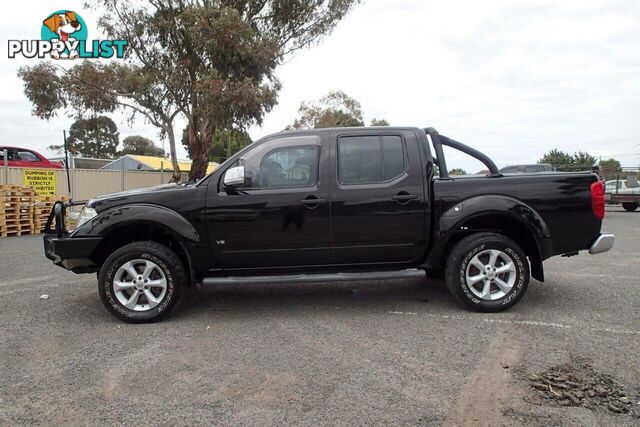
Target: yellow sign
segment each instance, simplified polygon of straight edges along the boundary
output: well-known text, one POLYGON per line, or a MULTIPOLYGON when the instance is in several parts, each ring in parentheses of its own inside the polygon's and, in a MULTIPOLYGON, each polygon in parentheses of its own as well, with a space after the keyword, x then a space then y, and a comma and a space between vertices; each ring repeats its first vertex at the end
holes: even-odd
POLYGON ((43 169, 24 169, 23 183, 25 187, 33 187, 37 193, 41 195, 56 195, 56 174, 55 170, 43 169))

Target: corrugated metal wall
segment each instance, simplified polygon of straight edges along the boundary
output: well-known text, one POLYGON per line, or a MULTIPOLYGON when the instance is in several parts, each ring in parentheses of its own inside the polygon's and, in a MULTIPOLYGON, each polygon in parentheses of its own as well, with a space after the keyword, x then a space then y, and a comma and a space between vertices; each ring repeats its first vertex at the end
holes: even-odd
MULTIPOLYGON (((168 183, 172 175, 170 171, 165 172, 129 171, 120 171, 85 169, 70 169, 72 194, 68 193, 67 175, 65 170, 56 170, 56 194, 67 194, 75 200, 85 200, 102 195, 125 190, 159 185, 168 183)), ((8 184, 23 185, 24 181, 23 174, 23 168, 8 168, 8 183, 4 180, 5 173, 4 169, 0 164, 0 184, 8 184)), ((182 173, 182 181, 188 181, 188 173, 182 173)))

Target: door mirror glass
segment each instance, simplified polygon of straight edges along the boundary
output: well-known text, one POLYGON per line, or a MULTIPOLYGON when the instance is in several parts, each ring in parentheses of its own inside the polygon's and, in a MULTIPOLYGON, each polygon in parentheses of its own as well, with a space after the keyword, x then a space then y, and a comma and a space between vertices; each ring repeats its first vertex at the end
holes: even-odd
POLYGON ((225 186, 230 187, 236 187, 244 184, 245 178, 245 173, 244 166, 236 166, 238 167, 233 167, 227 170, 225 174, 223 182, 225 186))

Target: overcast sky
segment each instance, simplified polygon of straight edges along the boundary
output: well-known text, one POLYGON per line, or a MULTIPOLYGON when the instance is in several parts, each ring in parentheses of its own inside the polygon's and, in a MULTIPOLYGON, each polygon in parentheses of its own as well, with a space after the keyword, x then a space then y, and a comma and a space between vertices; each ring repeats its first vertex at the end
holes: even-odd
MULTIPOLYGON (((603 158, 616 157, 625 166, 639 166, 640 157, 640 2, 607 0, 551 1, 496 1, 368 0, 359 5, 319 45, 298 53, 279 68, 277 73, 283 85, 276 108, 266 116, 262 127, 253 127, 249 132, 254 139, 281 130, 294 120, 301 101, 318 98, 332 90, 342 90, 361 102, 367 123, 374 117, 387 119, 392 125, 433 126, 443 134, 471 145, 490 155, 500 165, 535 162, 548 150, 557 148, 570 152, 581 150, 603 158)), ((43 0, 4 3, 5 16, 12 17, 3 22, 0 76, 0 143, 31 147, 48 155, 47 146, 61 143, 62 130, 69 127, 72 121, 64 116, 47 122, 33 117, 16 72, 19 65, 34 64, 37 60, 7 59, 7 39, 39 39, 41 21, 57 8, 65 7, 81 14, 88 26, 90 39, 96 38, 96 15, 83 7, 82 1, 67 0, 59 5, 43 0)), ((116 120, 122 138, 132 134, 141 134, 158 141, 156 129, 141 120, 131 125, 118 116, 116 120)), ((461 166, 472 173, 481 168, 461 155, 448 160, 449 167, 461 166)), ((179 157, 187 157, 180 146, 179 157)))

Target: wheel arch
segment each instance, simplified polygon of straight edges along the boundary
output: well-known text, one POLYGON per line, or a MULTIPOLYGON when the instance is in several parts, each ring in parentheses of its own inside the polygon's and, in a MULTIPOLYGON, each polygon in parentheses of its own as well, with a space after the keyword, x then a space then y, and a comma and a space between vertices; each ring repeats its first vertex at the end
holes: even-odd
POLYGON ((191 282, 194 283, 195 279, 193 256, 193 247, 201 246, 201 239, 194 227, 186 219, 176 212, 163 207, 152 205, 126 205, 103 212, 89 223, 80 227, 73 236, 101 236, 102 240, 91 254, 90 258, 99 268, 111 253, 124 245, 137 241, 153 241, 167 246, 177 254, 190 274, 191 282))
POLYGON ((540 215, 532 208, 519 200, 503 196, 481 196, 453 205, 441 215, 438 225, 437 241, 432 252, 439 253, 439 257, 430 257, 427 264, 440 267, 445 264, 449 253, 458 242, 468 235, 480 232, 493 232, 504 235, 518 244, 525 252, 531 264, 531 276, 540 281, 544 281, 543 260, 549 257, 551 253, 551 241, 549 229, 540 215))

